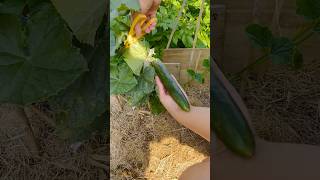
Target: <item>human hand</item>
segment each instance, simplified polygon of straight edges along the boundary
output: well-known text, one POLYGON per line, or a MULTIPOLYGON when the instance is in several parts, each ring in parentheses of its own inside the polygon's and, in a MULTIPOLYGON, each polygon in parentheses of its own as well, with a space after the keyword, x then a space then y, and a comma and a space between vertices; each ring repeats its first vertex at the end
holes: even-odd
MULTIPOLYGON (((160 101, 170 114, 176 118, 182 114, 186 113, 188 112, 183 111, 173 99, 167 91, 161 81, 159 77, 157 75, 155 78, 156 84, 158 88, 159 93, 159 97, 160 101)), ((186 93, 184 91, 179 84, 178 84, 181 90, 182 90, 186 97, 187 97, 186 93)), ((173 75, 174 80, 176 80, 174 77, 173 75)), ((190 108, 192 108, 191 106, 190 108)))
MULTIPOLYGON (((149 20, 150 19, 156 17, 156 13, 159 6, 160 6, 161 0, 139 0, 141 11, 141 13, 145 14, 149 20)), ((157 23, 153 23, 144 31, 147 33, 149 33, 155 28, 156 24, 157 23)), ((142 33, 141 30, 141 28, 138 24, 135 28, 136 33, 138 36, 142 33)))

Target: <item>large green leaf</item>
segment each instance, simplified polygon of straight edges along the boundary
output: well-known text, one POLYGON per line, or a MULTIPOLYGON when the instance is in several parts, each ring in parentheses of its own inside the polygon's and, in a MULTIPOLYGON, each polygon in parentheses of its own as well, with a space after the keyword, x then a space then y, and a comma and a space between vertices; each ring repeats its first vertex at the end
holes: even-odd
POLYGON ((123 94, 128 92, 136 86, 138 82, 137 81, 134 76, 134 75, 126 63, 123 63, 117 67, 115 68, 117 69, 111 69, 110 78, 110 89, 111 89, 110 93, 113 94, 123 94))
POLYGON ((110 56, 114 56, 115 55, 115 51, 118 49, 125 39, 130 27, 126 24, 130 24, 130 19, 125 17, 120 16, 111 21, 110 26, 111 30, 110 31, 110 56))
POLYGON ((125 51, 123 55, 124 59, 135 75, 139 76, 145 60, 147 59, 148 52, 146 47, 140 42, 135 42, 137 43, 133 43, 130 47, 125 49, 125 51))
POLYGON ((284 37, 279 37, 281 38, 274 38, 272 43, 271 52, 271 58, 273 63, 278 64, 288 64, 292 62, 292 61, 294 46, 293 42, 289 39, 284 37))
POLYGON ((273 37, 272 33, 269 29, 268 27, 265 27, 258 24, 252 24, 246 27, 246 33, 249 38, 253 44, 260 48, 267 48, 271 46, 273 37))
POLYGON ((151 111, 153 114, 158 115, 165 111, 166 110, 165 108, 160 101, 158 96, 157 96, 156 92, 153 92, 150 96, 149 100, 151 111))
POLYGON ((84 74, 65 90, 61 92, 56 96, 52 97, 49 101, 50 105, 57 115, 57 120, 65 126, 69 128, 76 128, 88 126, 94 121, 96 117, 106 111, 107 105, 107 97, 108 95, 106 91, 107 87, 107 69, 106 60, 108 57, 108 48, 107 43, 106 39, 93 49, 89 47, 81 48, 83 53, 89 63, 89 71, 84 74))
POLYGON ((1 26, 0 31, 0 102, 6 102, 20 104, 30 104, 56 94, 61 90, 65 88, 83 73, 87 68, 87 64, 85 60, 78 50, 72 46, 72 35, 65 26, 64 23, 50 4, 47 3, 37 8, 37 12, 32 12, 31 16, 27 23, 28 34, 23 35, 22 27, 18 17, 10 15, 0 15, 0 22, 1 26))
POLYGON ((138 0, 111 0, 110 3, 111 4, 110 9, 110 15, 111 13, 110 20, 111 22, 117 17, 120 15, 126 14, 123 12, 124 6, 131 10, 139 10, 140 6, 138 0))
POLYGON ((54 5, 58 11, 71 28, 77 37, 81 42, 88 43, 92 45, 94 44, 95 36, 97 30, 102 20, 104 15, 107 10, 107 0, 94 0, 96 1, 88 0, 51 0, 54 5))
POLYGON ((308 19, 316 19, 320 17, 320 1, 318 0, 298 0, 296 1, 297 7, 297 14, 301 15, 308 19))
POLYGON ((25 0, 0 0, 0 14, 12 14, 19 15, 21 14, 23 9, 25 5, 25 0))
POLYGON ((139 10, 140 6, 140 5, 138 0, 112 0, 110 1, 111 5, 111 10, 115 10, 120 7, 120 5, 124 4, 126 6, 130 9, 137 10, 139 10))
POLYGON ((110 39, 110 43, 109 41, 110 47, 110 56, 114 56, 115 54, 115 52, 118 47, 117 46, 117 42, 116 44, 117 40, 115 35, 112 30, 111 32, 110 30, 110 37, 109 35, 110 39))
POLYGON ((197 82, 203 84, 205 80, 204 78, 204 74, 202 73, 196 72, 192 69, 187 69, 187 72, 190 77, 197 82))
POLYGON ((154 68, 150 66, 146 66, 145 68, 144 66, 143 72, 139 78, 138 76, 138 83, 136 87, 131 90, 128 94, 130 96, 129 100, 130 102, 133 106, 140 105, 147 99, 148 95, 154 91, 155 84, 154 82, 155 72, 154 68))
POLYGON ((204 59, 202 64, 205 69, 210 70, 210 63, 209 59, 204 59))

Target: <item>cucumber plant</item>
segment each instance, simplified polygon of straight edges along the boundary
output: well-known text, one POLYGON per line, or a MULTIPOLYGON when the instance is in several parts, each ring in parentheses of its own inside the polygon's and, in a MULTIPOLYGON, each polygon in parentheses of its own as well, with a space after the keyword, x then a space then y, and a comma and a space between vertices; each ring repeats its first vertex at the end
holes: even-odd
POLYGON ((107 121, 106 122, 108 93, 107 86, 107 66, 106 61, 109 55, 107 26, 108 20, 108 6, 106 0, 96 0, 94 4, 88 0, 70 0, 66 1, 60 0, 0 0, 0 103, 6 103, 15 104, 22 108, 40 103, 48 106, 55 116, 57 133, 63 138, 73 141, 85 140, 94 132, 106 133, 107 121), (76 3, 77 8, 73 8, 76 3))
POLYGON ((285 64, 289 65, 295 69, 302 67, 303 63, 303 55, 300 50, 299 47, 303 42, 310 38, 314 35, 320 33, 320 0, 296 0, 296 13, 301 16, 306 20, 302 27, 298 29, 294 36, 292 38, 286 37, 278 37, 274 35, 268 27, 258 24, 251 24, 246 27, 246 33, 248 37, 255 47, 261 49, 264 53, 261 57, 257 58, 252 64, 250 64, 238 73, 235 75, 239 75, 257 64, 259 64, 269 60, 271 60, 273 64, 285 64))
POLYGON ((204 59, 202 65, 204 69, 202 72, 198 72, 192 69, 187 69, 187 71, 188 75, 192 78, 191 79, 199 83, 203 84, 205 82, 205 78, 206 74, 210 73, 210 63, 209 59, 204 59))
MULTIPOLYGON (((196 25, 198 16, 200 11, 201 1, 197 0, 188 0, 185 6, 179 21, 178 23, 176 19, 179 11, 182 5, 182 1, 176 0, 162 0, 161 5, 158 10, 157 13, 158 22, 155 30, 154 30, 149 34, 146 37, 151 47, 155 49, 156 53, 156 57, 162 59, 163 51, 166 47, 170 37, 171 32, 173 28, 177 22, 177 28, 174 35, 171 43, 169 48, 192 48, 193 41, 196 29, 196 25)), ((201 24, 196 45, 197 48, 210 48, 210 4, 209 0, 205 0, 203 15, 201 20, 201 24)))
MULTIPOLYGON (((133 12, 139 10, 139 3, 137 6, 138 1, 122 1, 118 3, 111 4, 112 8, 110 22, 111 27, 110 36, 111 58, 110 63, 110 77, 111 95, 124 95, 132 106, 140 106, 149 103, 152 112, 159 113, 163 109, 156 94, 154 78, 157 73, 162 80, 165 86, 169 89, 172 87, 172 93, 176 101, 182 109, 188 111, 188 102, 174 80, 165 72, 163 64, 154 57, 160 57, 161 49, 164 49, 162 41, 159 37, 169 37, 171 32, 168 26, 166 30, 165 35, 158 28, 162 28, 167 20, 169 19, 162 17, 166 15, 162 13, 163 6, 160 6, 157 17, 159 17, 158 25, 159 27, 151 33, 141 40, 136 40, 129 47, 125 45, 128 39, 132 36, 130 27, 132 21, 131 16, 133 12)), ((172 2, 165 1, 168 3, 172 3, 171 6, 176 5, 172 2)), ((192 33, 187 37, 192 39, 192 33)), ((176 18, 171 17, 171 21, 176 18)))

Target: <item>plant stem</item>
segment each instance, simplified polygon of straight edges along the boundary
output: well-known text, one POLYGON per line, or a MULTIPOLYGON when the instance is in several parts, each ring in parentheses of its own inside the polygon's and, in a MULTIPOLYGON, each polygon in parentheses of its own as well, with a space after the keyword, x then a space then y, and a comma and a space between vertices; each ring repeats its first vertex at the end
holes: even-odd
MULTIPOLYGON (((297 47, 299 45, 303 42, 311 37, 314 33, 313 28, 320 22, 319 18, 318 20, 316 20, 311 23, 293 37, 292 40, 297 47)), ((244 72, 256 65, 256 64, 264 62, 271 53, 270 51, 259 58, 254 62, 250 64, 243 69, 239 72, 234 75, 236 76, 240 75, 244 72)), ((234 77, 230 78, 233 79, 233 78, 234 77)))
POLYGON ((267 53, 266 53, 262 56, 257 59, 257 60, 250 64, 240 71, 241 72, 236 73, 236 75, 241 75, 241 74, 257 64, 264 62, 267 58, 268 56, 269 58, 270 52, 269 52, 267 53))
POLYGON ((294 44, 297 46, 312 36, 314 33, 315 32, 311 31, 309 33, 300 39, 297 40, 294 44))
POLYGON ((314 27, 317 23, 318 22, 313 22, 304 27, 304 29, 295 35, 292 39, 292 41, 295 41, 302 37, 305 33, 313 29, 314 27))

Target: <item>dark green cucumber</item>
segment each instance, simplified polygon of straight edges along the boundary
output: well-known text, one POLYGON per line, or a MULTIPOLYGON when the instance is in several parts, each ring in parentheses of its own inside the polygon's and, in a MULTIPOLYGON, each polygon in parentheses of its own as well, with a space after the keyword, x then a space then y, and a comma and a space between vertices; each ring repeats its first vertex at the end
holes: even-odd
POLYGON ((213 95, 213 106, 210 107, 213 108, 213 113, 212 122, 213 130, 216 134, 219 139, 224 143, 226 147, 236 154, 245 157, 251 157, 254 155, 255 147, 255 140, 253 134, 247 121, 243 114, 231 96, 222 82, 214 75, 213 77, 211 90, 213 95))
POLYGON ((156 73, 160 79, 166 89, 170 95, 179 106, 182 110, 187 111, 187 112, 190 111, 190 106, 188 101, 185 95, 175 80, 169 72, 165 66, 159 59, 156 59, 152 61, 151 64, 154 68, 156 73))

